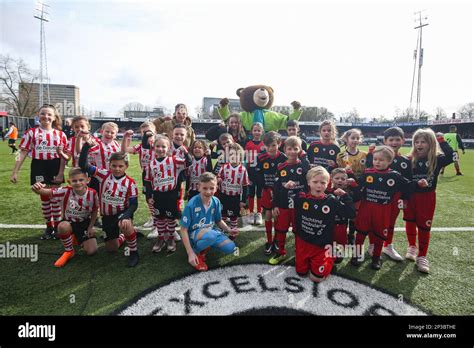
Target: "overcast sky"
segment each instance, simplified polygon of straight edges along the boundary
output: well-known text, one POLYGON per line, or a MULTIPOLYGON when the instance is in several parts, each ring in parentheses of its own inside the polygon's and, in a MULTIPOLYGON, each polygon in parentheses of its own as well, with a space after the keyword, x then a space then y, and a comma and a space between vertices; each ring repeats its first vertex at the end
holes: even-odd
MULTIPOLYGON (((187 103, 192 116, 204 96, 236 98, 235 89, 254 84, 267 84, 275 89, 275 105, 288 105, 295 99, 308 106, 324 106, 337 115, 356 108, 363 117, 393 116, 396 107, 405 108, 409 105, 414 51, 417 37, 414 12, 426 9, 429 25, 423 30, 424 64, 422 70, 422 109, 432 113, 439 105, 449 114, 464 104, 474 101, 473 75, 474 71, 473 32, 474 7, 471 1, 392 2, 330 1, 305 1, 301 2, 256 0, 235 2, 225 1, 196 2, 166 1, 149 2, 49 0, 51 21, 45 26, 50 83, 71 84, 80 87, 81 103, 88 109, 101 110, 111 117, 126 103, 136 101, 152 106, 172 107, 179 102, 187 103)), ((39 21, 33 18, 36 1, 0 0, 0 53, 22 58, 33 68, 39 68, 39 21)))

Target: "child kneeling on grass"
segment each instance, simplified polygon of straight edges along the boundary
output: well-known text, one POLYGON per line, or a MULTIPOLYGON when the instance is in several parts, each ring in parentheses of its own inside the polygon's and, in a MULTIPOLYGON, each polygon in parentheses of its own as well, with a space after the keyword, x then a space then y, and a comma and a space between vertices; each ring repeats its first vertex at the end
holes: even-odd
POLYGON ((294 199, 295 212, 298 217, 296 220, 296 245, 295 266, 297 274, 303 277, 309 273, 309 278, 314 282, 320 282, 326 279, 330 275, 334 262, 335 256, 332 247, 334 232, 336 215, 350 219, 355 217, 355 208, 351 197, 343 190, 339 188, 334 190, 333 194, 324 194, 331 178, 328 172, 323 166, 316 166, 308 171, 306 178, 309 188, 309 192, 299 192, 294 199))
POLYGON ((62 209, 62 220, 59 224, 57 234, 64 246, 64 252, 60 258, 54 264, 55 267, 63 267, 71 258, 75 256, 74 245, 81 245, 87 255, 92 255, 96 253, 97 249, 97 243, 93 227, 98 215, 98 210, 99 206, 97 194, 95 190, 87 186, 90 181, 90 179, 86 173, 82 172, 80 168, 74 167, 69 172, 69 177, 68 182, 70 186, 48 189, 45 184, 38 182, 31 187, 34 192, 40 195, 56 199, 60 202, 62 209))
POLYGON ((215 229, 214 224, 228 234, 232 235, 236 232, 231 230, 222 219, 221 211, 222 206, 218 198, 214 197, 217 187, 217 180, 214 174, 207 172, 200 176, 199 183, 199 195, 193 197, 186 206, 181 221, 181 232, 182 241, 188 256, 188 262, 199 271, 207 271, 208 267, 205 262, 205 258, 207 253, 211 247, 219 250, 226 254, 234 253, 238 250, 234 242, 227 237, 224 233, 215 229))

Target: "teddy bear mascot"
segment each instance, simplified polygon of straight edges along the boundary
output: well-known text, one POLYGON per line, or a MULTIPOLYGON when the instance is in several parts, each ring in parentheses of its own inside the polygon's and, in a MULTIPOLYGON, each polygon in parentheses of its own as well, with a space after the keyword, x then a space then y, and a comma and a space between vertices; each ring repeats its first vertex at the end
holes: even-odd
MULTIPOLYGON (((236 92, 240 99, 240 104, 243 110, 240 114, 243 126, 247 132, 250 132, 253 124, 257 122, 263 124, 265 132, 274 131, 285 130, 289 120, 299 120, 303 112, 301 109, 301 104, 295 100, 291 104, 294 110, 289 116, 270 110, 273 104, 274 96, 274 92, 271 87, 263 85, 255 85, 244 88, 239 88, 236 92)), ((218 112, 221 118, 225 121, 230 117, 229 99, 223 98, 220 102, 220 106, 218 112)))

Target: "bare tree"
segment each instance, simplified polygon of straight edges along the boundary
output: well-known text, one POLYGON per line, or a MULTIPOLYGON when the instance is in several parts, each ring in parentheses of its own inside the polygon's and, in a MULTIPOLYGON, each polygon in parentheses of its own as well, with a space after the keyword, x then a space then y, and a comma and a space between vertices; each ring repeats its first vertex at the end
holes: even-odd
POLYGON ((471 102, 464 105, 459 109, 457 113, 459 114, 460 118, 465 119, 470 119, 474 118, 474 102, 471 102))
POLYGON ((359 113, 357 109, 355 108, 354 107, 351 111, 343 113, 339 116, 342 117, 342 122, 361 122, 362 118, 361 118, 359 113))
POLYGON ((434 111, 435 112, 435 116, 437 120, 440 119, 446 119, 447 117, 447 115, 445 111, 442 107, 436 107, 434 111))
POLYGON ((300 121, 311 121, 315 122, 322 121, 328 119, 332 120, 335 118, 334 114, 324 107, 303 107, 303 112, 300 121))
POLYGON ((135 101, 136 102, 131 102, 125 105, 119 110, 119 114, 123 116, 126 110, 127 111, 152 111, 152 109, 151 107, 135 101))
POLYGON ((36 103, 38 99, 32 94, 33 84, 38 78, 37 74, 33 72, 21 58, 15 59, 7 55, 0 55, 0 89, 1 93, 0 97, 0 101, 6 105, 7 111, 19 116, 33 116, 37 107, 36 103))

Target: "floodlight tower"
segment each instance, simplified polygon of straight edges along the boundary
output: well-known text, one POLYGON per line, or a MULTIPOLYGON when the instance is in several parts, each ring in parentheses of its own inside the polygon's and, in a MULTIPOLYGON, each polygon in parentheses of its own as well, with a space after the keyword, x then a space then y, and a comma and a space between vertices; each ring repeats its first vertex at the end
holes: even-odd
POLYGON ((48 75, 47 60, 47 56, 45 36, 45 30, 44 26, 45 22, 49 22, 49 13, 48 11, 50 6, 42 2, 37 3, 36 13, 33 18, 37 18, 40 22, 40 65, 39 88, 39 106, 44 105, 44 87, 46 87, 47 97, 47 103, 50 104, 49 81, 48 75))
POLYGON ((412 83, 410 102, 410 110, 412 110, 413 94, 415 76, 417 72, 417 85, 416 108, 416 117, 419 118, 420 114, 421 92, 421 68, 423 64, 423 60, 424 54, 422 44, 422 28, 428 25, 428 23, 423 23, 423 20, 428 20, 427 16, 422 17, 422 13, 426 11, 426 10, 415 12, 416 17, 419 17, 414 20, 419 24, 413 29, 418 29, 417 44, 416 48, 414 52, 414 65, 412 83))

